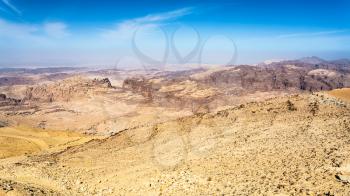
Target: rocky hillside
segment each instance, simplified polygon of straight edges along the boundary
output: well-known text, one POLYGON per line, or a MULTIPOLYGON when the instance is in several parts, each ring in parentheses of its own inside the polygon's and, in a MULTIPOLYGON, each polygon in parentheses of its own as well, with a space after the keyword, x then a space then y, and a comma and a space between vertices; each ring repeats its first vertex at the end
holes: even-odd
POLYGON ((17 105, 21 103, 21 100, 12 98, 8 98, 5 94, 0 94, 0 107, 6 106, 17 105))
MULTIPOLYGON (((45 190, 46 194, 51 192, 74 195, 84 194, 91 195, 99 194, 104 195, 126 194, 131 195, 141 193, 147 194, 184 195, 217 195, 221 194, 266 195, 276 194, 295 195, 345 195, 350 192, 350 158, 350 111, 349 104, 321 93, 312 95, 295 95, 272 99, 262 102, 253 102, 211 114, 200 114, 158 124, 127 129, 106 139, 92 141, 84 145, 73 147, 58 153, 50 153, 22 158, 15 161, 10 160, 2 161, 0 168, 1 179, 18 183, 22 185, 28 184, 36 190, 45 190)), ((17 191, 27 191, 20 188, 12 187, 17 191)))
POLYGON ((27 101, 39 101, 43 102, 64 101, 68 101, 72 99, 79 98, 83 98, 89 96, 90 93, 93 93, 99 90, 107 89, 112 87, 111 83, 107 78, 103 79, 94 79, 92 80, 81 77, 72 77, 59 82, 52 83, 39 85, 32 87, 30 87, 26 90, 24 100, 27 101))
POLYGON ((312 92, 314 91, 329 90, 337 88, 341 88, 350 85, 350 73, 343 73, 332 70, 324 69, 315 69, 309 70, 303 67, 299 67, 295 65, 285 65, 280 67, 266 68, 250 66, 239 66, 227 70, 215 72, 202 77, 197 77, 197 81, 205 83, 212 86, 217 86, 228 87, 235 86, 238 88, 248 91, 260 91, 283 90, 295 89, 303 91, 307 90, 312 92))
POLYGON ((210 108, 214 108, 218 105, 229 105, 233 103, 232 98, 243 96, 260 92, 283 92, 287 93, 294 92, 313 92, 329 90, 346 87, 350 87, 350 64, 344 64, 309 58, 295 61, 284 61, 267 65, 255 66, 242 65, 205 70, 201 69, 195 70, 167 73, 159 76, 131 78, 124 80, 123 88, 141 94, 152 102, 159 105, 166 105, 172 107, 182 106, 189 107, 194 104, 204 106, 210 108), (223 103, 217 103, 219 101, 223 103))

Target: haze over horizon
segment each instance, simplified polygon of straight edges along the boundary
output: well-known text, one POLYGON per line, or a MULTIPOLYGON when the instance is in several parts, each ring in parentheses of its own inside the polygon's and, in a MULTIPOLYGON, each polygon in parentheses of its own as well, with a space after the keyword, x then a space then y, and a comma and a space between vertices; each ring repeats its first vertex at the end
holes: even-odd
POLYGON ((0 66, 4 67, 33 66, 72 66, 119 65, 135 67, 151 64, 172 64, 176 65, 199 64, 224 64, 228 63, 245 64, 252 64, 271 59, 295 59, 307 56, 316 56, 327 59, 350 58, 350 15, 348 10, 350 3, 345 0, 323 1, 310 1, 292 0, 285 1, 269 0, 263 1, 251 0, 247 1, 241 0, 232 1, 222 0, 218 2, 192 0, 188 1, 163 1, 157 0, 133 2, 117 1, 76 0, 72 1, 64 0, 60 1, 26 0, 0 0, 0 66))

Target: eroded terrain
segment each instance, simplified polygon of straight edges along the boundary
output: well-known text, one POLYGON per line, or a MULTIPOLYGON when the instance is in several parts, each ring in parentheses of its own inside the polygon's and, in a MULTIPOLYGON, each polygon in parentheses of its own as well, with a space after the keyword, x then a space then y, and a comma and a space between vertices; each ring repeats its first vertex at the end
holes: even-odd
POLYGON ((340 62, 306 63, 300 60, 257 66, 232 66, 207 70, 202 69, 172 72, 155 70, 144 72, 138 71, 69 69, 17 70, 2 73, 0 81, 0 194, 17 195, 138 195, 142 193, 149 195, 216 195, 220 194, 237 195, 299 195, 303 194, 318 195, 347 195, 350 191, 350 143, 350 111, 349 100, 350 72, 347 65, 340 62), (19 71, 23 73, 23 77, 16 78, 19 71))

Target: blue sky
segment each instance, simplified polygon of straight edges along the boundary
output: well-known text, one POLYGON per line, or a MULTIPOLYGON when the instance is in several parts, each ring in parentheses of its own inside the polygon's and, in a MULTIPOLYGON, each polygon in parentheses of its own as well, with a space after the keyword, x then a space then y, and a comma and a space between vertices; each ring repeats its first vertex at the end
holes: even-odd
POLYGON ((328 59, 345 58, 350 58, 350 1, 340 0, 327 1, 277 0, 219 0, 215 1, 201 0, 188 0, 184 1, 176 0, 122 1, 84 0, 62 0, 58 1, 40 0, 0 0, 0 66, 95 66, 109 66, 132 67, 148 65, 156 66, 164 64, 180 66, 202 64, 231 64, 256 63, 270 59, 289 59, 307 56, 317 56, 328 59))

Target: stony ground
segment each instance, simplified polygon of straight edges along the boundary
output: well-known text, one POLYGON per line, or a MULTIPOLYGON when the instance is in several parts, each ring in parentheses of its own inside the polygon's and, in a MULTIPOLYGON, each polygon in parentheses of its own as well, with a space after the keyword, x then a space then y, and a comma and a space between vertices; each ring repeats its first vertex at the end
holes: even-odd
POLYGON ((85 144, 54 152, 45 152, 35 155, 3 159, 0 163, 0 174, 2 193, 36 195, 143 195, 217 195, 222 194, 233 195, 270 195, 274 194, 289 195, 349 195, 350 189, 350 105, 324 93, 309 95, 296 95, 270 99, 266 101, 249 103, 215 113, 196 115, 153 125, 145 125, 123 131, 105 139, 91 141, 85 144))

